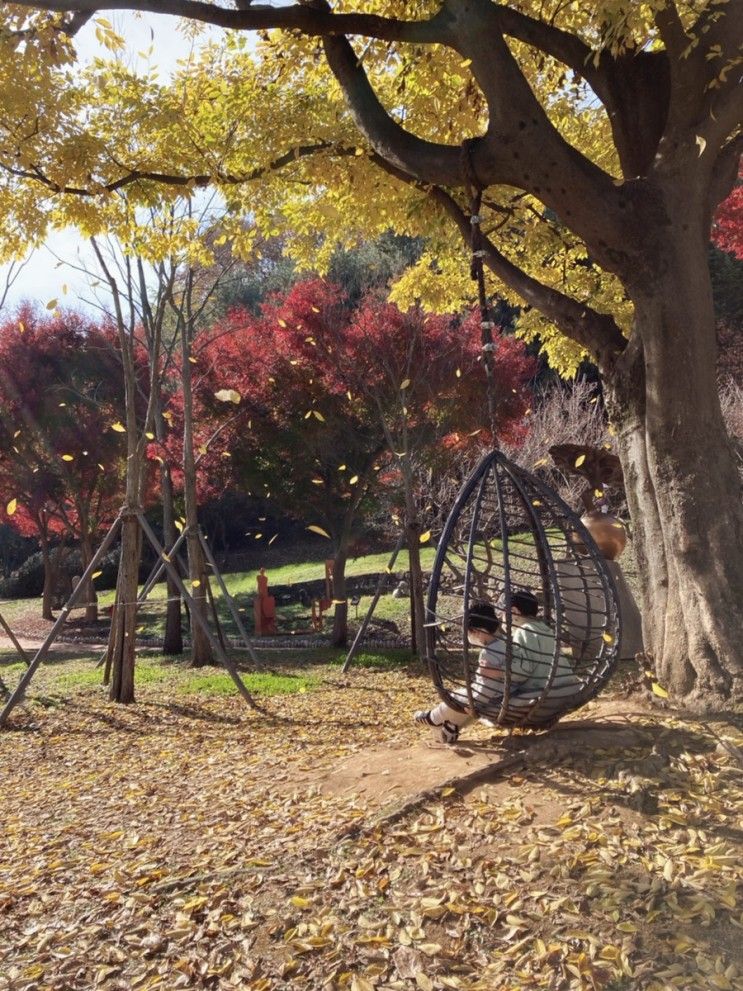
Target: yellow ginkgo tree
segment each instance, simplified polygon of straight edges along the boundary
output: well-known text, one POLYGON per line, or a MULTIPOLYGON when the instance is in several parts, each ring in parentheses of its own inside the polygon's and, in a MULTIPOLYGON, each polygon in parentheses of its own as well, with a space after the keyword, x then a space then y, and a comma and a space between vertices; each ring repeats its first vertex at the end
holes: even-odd
MULTIPOLYGON (((8 81, 0 123, 2 243, 7 255, 42 237, 49 224, 74 223, 88 233, 122 223, 115 192, 123 190, 147 205, 217 184, 233 217, 223 232, 246 255, 254 242, 242 219, 249 212, 262 236, 287 231, 288 248, 299 261, 322 267, 338 238, 348 242, 387 228, 427 237, 427 253, 393 290, 398 304, 421 298, 442 309, 469 295, 467 246, 473 222, 484 231, 484 260, 502 292, 524 306, 520 331, 541 338, 553 364, 565 373, 588 353, 600 368, 626 478, 645 608, 645 642, 662 682, 689 704, 716 708, 742 691, 743 517, 738 479, 716 396, 715 333, 706 251, 712 214, 734 181, 741 152, 743 5, 739 0, 604 0, 576 5, 550 0, 323 0, 277 5, 221 0, 23 0, 1 5, 0 70, 8 81), (226 29, 165 84, 119 55, 122 44, 105 16, 112 8, 163 13, 226 29), (74 65, 74 34, 92 20, 104 57, 80 72, 74 65)), ((169 247, 152 239, 154 253, 169 247)))

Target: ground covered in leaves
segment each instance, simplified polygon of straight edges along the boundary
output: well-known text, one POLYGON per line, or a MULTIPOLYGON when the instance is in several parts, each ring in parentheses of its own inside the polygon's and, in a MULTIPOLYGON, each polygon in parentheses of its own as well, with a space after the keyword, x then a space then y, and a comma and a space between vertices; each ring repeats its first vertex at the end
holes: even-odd
POLYGON ((660 991, 743 990, 742 736, 730 721, 700 723, 649 707, 636 697, 596 701, 549 735, 503 737, 483 726, 467 732, 457 748, 431 747, 409 713, 433 697, 426 677, 417 670, 355 670, 346 678, 330 666, 301 671, 296 692, 266 698, 266 715, 253 714, 233 695, 175 693, 172 678, 140 684, 137 706, 110 705, 91 679, 67 677, 65 703, 28 704, 14 712, 9 730, 0 734, 0 990, 5 991, 229 989, 398 989, 660 991))

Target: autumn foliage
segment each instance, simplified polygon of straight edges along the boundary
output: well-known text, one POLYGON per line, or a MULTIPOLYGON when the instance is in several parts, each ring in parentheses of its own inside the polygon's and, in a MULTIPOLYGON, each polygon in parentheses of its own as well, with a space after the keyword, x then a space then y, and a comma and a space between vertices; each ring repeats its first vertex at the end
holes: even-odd
POLYGON ((713 240, 717 247, 743 261, 743 166, 741 166, 738 177, 738 182, 728 197, 720 206, 716 214, 712 234, 713 240))
POLYGON ((120 423, 122 399, 121 377, 115 335, 109 330, 70 310, 45 316, 26 306, 0 326, 0 486, 3 517, 26 535, 37 535, 44 519, 49 533, 72 537, 92 536, 110 522, 119 504, 124 465, 120 423))
MULTIPOLYGON (((461 321, 415 309, 405 312, 377 298, 368 298, 354 309, 340 288, 320 279, 309 279, 267 302, 258 316, 236 309, 207 332, 192 354, 202 497, 217 494, 230 485, 240 485, 276 502, 278 507, 339 537, 347 508, 380 496, 379 478, 390 480, 395 458, 382 425, 383 417, 397 437, 404 424, 421 456, 434 460, 447 450, 488 440, 485 377, 480 357, 479 324, 475 315, 461 321)), ((496 362, 499 421, 504 436, 515 440, 530 394, 526 386, 535 368, 520 342, 499 336, 496 362)), ((179 461, 179 398, 173 396, 174 425, 165 452, 153 444, 151 457, 168 456, 176 472, 179 461)))

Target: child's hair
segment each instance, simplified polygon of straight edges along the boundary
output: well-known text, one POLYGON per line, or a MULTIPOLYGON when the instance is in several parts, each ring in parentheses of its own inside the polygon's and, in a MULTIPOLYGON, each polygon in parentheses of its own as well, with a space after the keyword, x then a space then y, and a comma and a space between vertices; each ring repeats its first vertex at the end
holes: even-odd
POLYGON ((471 629, 480 629, 493 634, 498 631, 500 624, 495 610, 492 604, 484 601, 472 603, 469 609, 468 618, 468 627, 471 629))
POLYGON ((511 602, 512 606, 518 609, 522 615, 529 616, 536 616, 538 612, 539 607, 537 598, 533 592, 527 589, 513 591, 511 598, 511 602))

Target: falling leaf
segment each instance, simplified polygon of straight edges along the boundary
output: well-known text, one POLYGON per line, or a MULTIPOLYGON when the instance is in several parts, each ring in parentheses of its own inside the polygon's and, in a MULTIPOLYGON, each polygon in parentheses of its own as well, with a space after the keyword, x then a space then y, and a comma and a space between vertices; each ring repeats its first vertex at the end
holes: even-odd
POLYGON ((69 454, 63 454, 61 457, 62 460, 66 462, 70 462, 74 460, 74 456, 69 454))
POLYGON ((197 364, 197 360, 195 357, 191 356, 189 356, 188 361, 192 364, 197 364))
POLYGON ((582 466, 586 460, 586 454, 581 454, 576 458, 575 463, 576 468, 582 466))
POLYGON ((116 432, 121 433, 125 433, 126 429, 123 424, 117 421, 111 425, 111 429, 116 432))
POLYGON ((602 636, 602 638, 607 644, 611 644, 614 643, 614 638, 610 633, 606 632, 604 632, 602 636))
POLYGON ((329 539, 331 539, 330 534, 325 530, 321 527, 317 525, 310 525, 305 528, 309 531, 320 535, 329 539))
POLYGON ((239 404, 241 400, 241 395, 235 389, 222 389, 214 393, 216 399, 222 402, 230 402, 235 404, 239 404))
POLYGON ((103 571, 99 570, 97 571, 96 571, 91 575, 91 579, 94 580, 102 575, 103 571))
POLYGON ((457 379, 461 378, 462 374, 461 369, 457 368, 455 374, 457 379))
POLYGON ((200 587, 201 586, 201 582, 199 579, 195 579, 191 581, 191 587, 195 589, 200 587))
POLYGON ((353 475, 349 480, 349 485, 354 485, 358 483, 359 477, 358 475, 353 475))
POLYGON ((46 309, 49 310, 54 310, 57 306, 59 301, 55 298, 51 300, 46 304, 46 309))
POLYGON ((400 385, 400 389, 401 391, 406 389, 410 386, 411 382, 412 381, 408 378, 407 378, 402 381, 400 385))
POLYGON ((431 538, 431 531, 429 530, 419 535, 419 542, 422 544, 428 542, 431 538))
POLYGON ((15 514, 17 507, 17 500, 14 498, 7 503, 6 509, 6 513, 9 517, 15 514))
POLYGON ((271 537, 270 540, 268 542, 268 546, 269 546, 277 539, 278 535, 278 533, 271 537))
POLYGON ((286 321, 281 318, 279 318, 277 322, 282 328, 286 328, 287 326, 286 321))
POLYGON ((314 416, 317 420, 321 422, 325 422, 325 419, 323 415, 317 410, 312 410, 312 412, 314 416))
POLYGON ((350 402, 353 399, 351 391, 349 389, 346 394, 350 402))
POLYGON ((667 698, 669 697, 668 693, 661 685, 654 681, 653 681, 651 685, 652 693, 661 698, 667 698))
POLYGON ((705 150, 707 144, 706 139, 699 135, 696 135, 696 144, 699 150, 698 153, 698 157, 701 157, 705 150))

